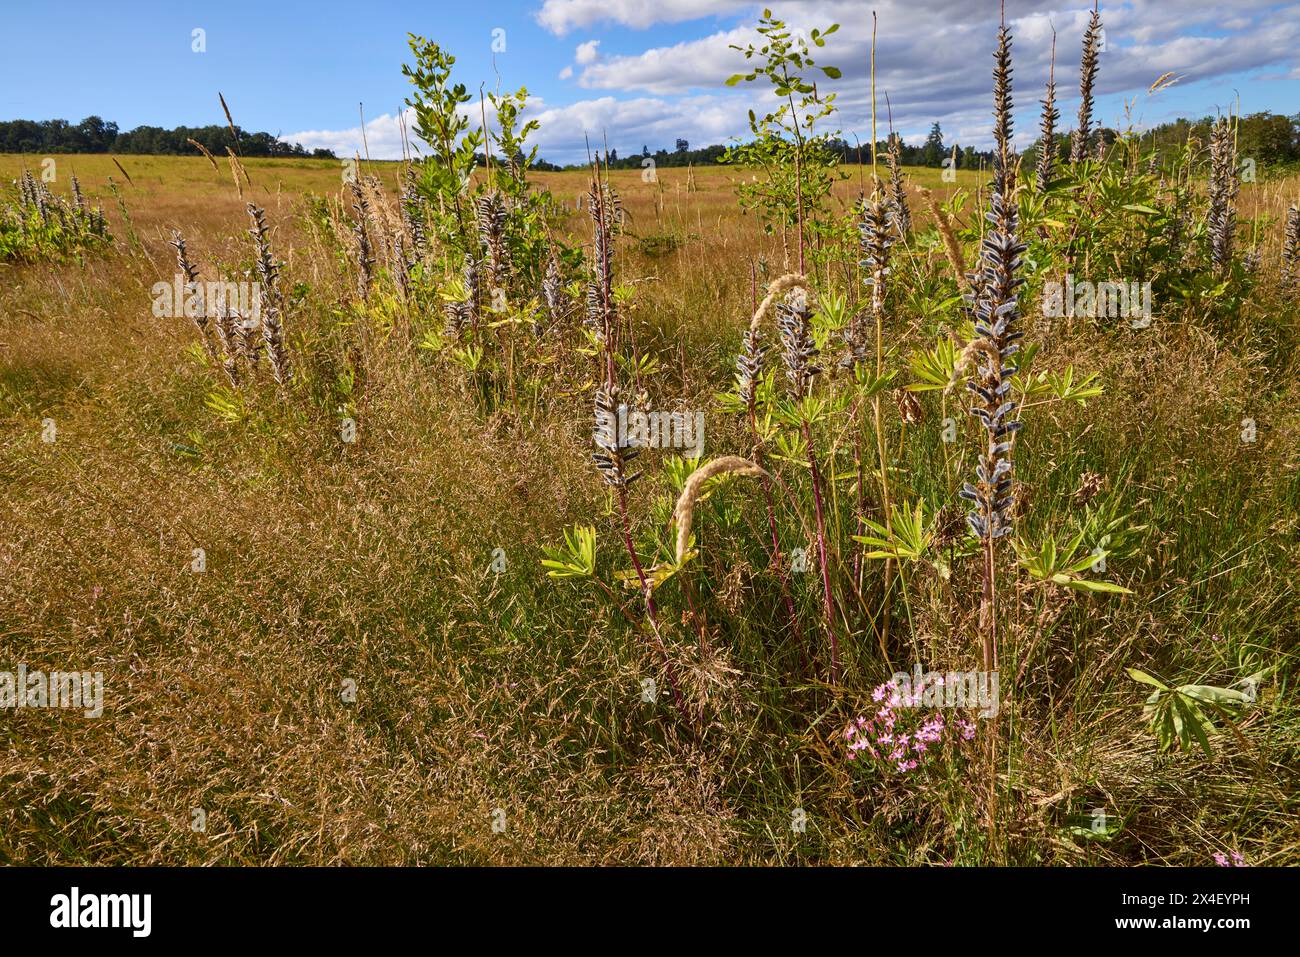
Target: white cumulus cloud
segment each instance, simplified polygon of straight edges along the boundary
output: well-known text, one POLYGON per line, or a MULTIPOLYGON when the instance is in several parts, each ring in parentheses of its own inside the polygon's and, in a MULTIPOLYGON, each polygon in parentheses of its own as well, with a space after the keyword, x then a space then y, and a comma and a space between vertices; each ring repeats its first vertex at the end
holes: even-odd
MULTIPOLYGON (((604 23, 636 28, 726 16, 728 21, 701 23, 697 37, 627 53, 602 52, 600 37, 582 42, 560 74, 595 96, 572 103, 531 103, 527 115, 540 121, 541 155, 555 162, 585 159, 587 144, 629 150, 668 148, 679 137, 701 146, 746 133, 745 113, 752 106, 761 111, 774 102, 762 81, 726 89, 725 78, 755 65, 735 50, 759 38, 753 27, 763 4, 725 0, 543 0, 535 17, 555 35, 604 23)), ((1300 77, 1300 4, 1295 0, 1234 0, 1229 15, 1220 0, 1180 0, 1175 16, 1166 0, 1127 0, 1101 10, 1108 38, 1097 82, 1101 123, 1122 128, 1126 123, 1118 97, 1137 102, 1137 122, 1156 122, 1173 116, 1140 114, 1170 108, 1145 100, 1146 89, 1161 73, 1172 71, 1181 77, 1178 111, 1202 116, 1231 106, 1240 76, 1300 77), (1195 95, 1207 99, 1203 105, 1186 99, 1189 85, 1200 82, 1195 95)), ((877 0, 876 80, 881 134, 890 122, 912 144, 923 138, 933 122, 941 122, 946 142, 987 148, 991 141, 991 68, 997 30, 996 14, 967 0, 877 0)), ((1057 98, 1067 129, 1078 106, 1077 88, 1081 38, 1092 5, 1084 0, 1006 0, 1006 17, 1012 30, 1018 145, 1033 141, 1055 30, 1057 98)), ((839 22, 841 28, 811 52, 819 64, 840 67, 843 78, 834 81, 814 71, 820 92, 837 94, 835 124, 851 142, 856 135, 869 140, 871 16, 859 0, 766 0, 798 35, 839 22)), ((347 156, 360 149, 360 129, 303 131, 286 137, 307 147, 325 146, 347 156)), ((396 116, 383 116, 366 123, 371 156, 401 155, 396 116)))

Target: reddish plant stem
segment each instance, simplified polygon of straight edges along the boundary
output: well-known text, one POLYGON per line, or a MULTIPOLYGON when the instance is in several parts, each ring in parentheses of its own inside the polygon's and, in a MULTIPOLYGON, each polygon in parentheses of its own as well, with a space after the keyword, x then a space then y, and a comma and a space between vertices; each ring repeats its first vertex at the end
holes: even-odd
POLYGON ((651 626, 654 643, 663 663, 677 709, 683 719, 690 725, 691 720, 682 697, 674 666, 668 655, 661 633, 656 606, 650 585, 638 555, 631 535, 628 515, 625 486, 617 489, 621 531, 624 543, 629 553, 642 590, 648 620, 651 626))
MULTIPOLYGON (((771 540, 771 559, 778 572, 778 580, 791 629, 798 644, 802 645, 802 636, 792 598, 789 591, 787 572, 780 543, 771 484, 766 473, 759 477, 764 496, 768 523, 771 540)), ((751 403, 748 413, 750 425, 755 440, 754 461, 766 472, 766 463, 757 426, 755 411, 751 403)))
MULTIPOLYGON (((857 476, 857 515, 854 523, 858 535, 865 535, 867 530, 865 524, 866 508, 865 472, 863 465, 862 440, 858 426, 859 402, 855 402, 850 420, 854 438, 856 472, 857 476)), ((864 546, 860 543, 855 544, 852 565, 852 577, 857 589, 861 591, 863 584, 863 558, 864 546)))
POLYGON ((821 479, 809 426, 807 420, 801 420, 801 427, 808 451, 809 465, 811 475, 816 517, 819 559, 823 583, 823 590, 827 627, 831 649, 831 683, 839 683, 839 651, 838 640, 834 622, 834 608, 826 543, 825 521, 821 491, 821 479))
MULTIPOLYGON (((998 633, 996 609, 995 550, 996 540, 990 535, 984 539, 982 586, 982 598, 980 619, 983 647, 983 663, 986 672, 993 672, 997 663, 997 643, 998 633)), ((985 521, 989 523, 986 528, 991 529, 992 509, 986 501, 984 508, 985 521)))

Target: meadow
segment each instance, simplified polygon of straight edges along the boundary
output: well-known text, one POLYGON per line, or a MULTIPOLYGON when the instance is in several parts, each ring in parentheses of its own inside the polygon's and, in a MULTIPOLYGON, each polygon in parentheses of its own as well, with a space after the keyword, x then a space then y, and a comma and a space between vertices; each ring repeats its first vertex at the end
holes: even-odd
MULTIPOLYGON (((104 714, 14 708, 0 718, 0 862, 34 864, 455 864, 1286 865, 1300 863, 1300 717, 1293 700, 1300 607, 1300 399, 1295 254, 1286 232, 1300 177, 1280 170, 1240 183, 1225 139, 1155 163, 1136 136, 1059 167, 1039 185, 1028 163, 977 171, 828 165, 824 192, 810 196, 809 153, 714 168, 534 173, 513 164, 465 165, 465 187, 447 190, 436 164, 302 160, 60 155, 50 194, 102 207, 112 242, 9 260, 0 273, 0 667, 103 672, 104 714), (228 314, 156 316, 154 288, 179 272, 174 230, 198 276, 257 281, 282 330, 283 370, 264 322, 249 341, 228 314), (602 434, 603 407, 704 413, 703 455, 624 446, 602 434), (915 670, 999 676, 995 715, 915 708, 890 677, 915 670), (1045 290, 1065 280, 1151 282, 1153 316, 1051 315, 1045 290), (267 249, 250 232, 249 202, 265 210, 267 249), (743 205, 737 189, 767 182, 767 196, 743 205), (1011 414, 1024 426, 997 452, 1011 414)), ((39 157, 4 155, 0 182, 40 173, 39 157)))

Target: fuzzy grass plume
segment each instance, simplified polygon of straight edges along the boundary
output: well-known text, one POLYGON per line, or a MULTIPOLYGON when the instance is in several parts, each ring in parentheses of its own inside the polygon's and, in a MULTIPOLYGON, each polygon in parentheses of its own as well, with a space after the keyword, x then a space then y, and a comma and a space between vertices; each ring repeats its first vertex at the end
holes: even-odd
POLYGON ((677 529, 675 559, 678 566, 682 563, 688 550, 693 523, 695 506, 706 482, 722 473, 756 477, 770 477, 764 469, 751 461, 737 456, 724 456, 708 462, 690 474, 673 510, 673 520, 677 529))
POLYGON ((919 186, 915 187, 933 216, 943 244, 945 255, 953 272, 953 276, 959 288, 970 285, 965 264, 965 260, 960 241, 956 234, 956 229, 951 217, 939 203, 930 189, 919 186))
POLYGON ((803 289, 806 295, 811 295, 811 288, 806 277, 797 273, 791 273, 780 276, 769 285, 768 293, 756 308, 751 318, 749 327, 752 331, 757 331, 780 297, 795 289, 803 289))

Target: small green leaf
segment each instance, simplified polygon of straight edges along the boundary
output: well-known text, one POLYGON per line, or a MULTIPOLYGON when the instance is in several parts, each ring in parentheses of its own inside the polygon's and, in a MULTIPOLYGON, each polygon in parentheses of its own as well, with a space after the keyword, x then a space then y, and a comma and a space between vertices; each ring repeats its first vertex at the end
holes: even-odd
POLYGON ((1250 701, 1249 697, 1244 693, 1233 689, 1203 685, 1185 685, 1175 689, 1182 695, 1211 705, 1244 705, 1250 701))
POLYGON ((1076 590, 1097 593, 1126 594, 1132 594, 1131 590, 1110 582, 1089 580, 1076 578, 1064 583, 1069 587, 1076 590))
POLYGON ((1169 687, 1155 678, 1138 669, 1130 668, 1126 670, 1130 677, 1137 681, 1154 687, 1163 691, 1168 691, 1169 687))

